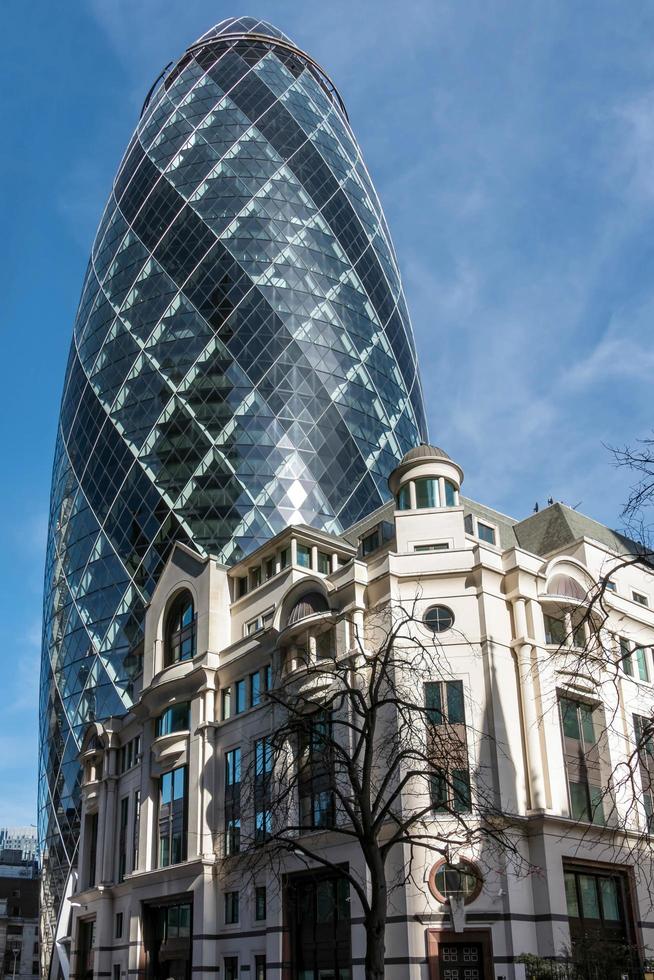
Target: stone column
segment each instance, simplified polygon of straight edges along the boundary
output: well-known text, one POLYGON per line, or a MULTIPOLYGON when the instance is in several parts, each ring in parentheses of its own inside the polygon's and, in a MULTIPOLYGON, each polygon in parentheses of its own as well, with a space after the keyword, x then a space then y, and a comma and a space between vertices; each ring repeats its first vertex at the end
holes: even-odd
POLYGON ((513 604, 517 643, 515 650, 517 660, 520 689, 520 699, 525 737, 525 745, 529 778, 530 799, 531 809, 545 809, 546 799, 543 775, 543 762, 540 744, 539 724, 533 674, 535 667, 532 658, 534 647, 532 643, 525 641, 528 635, 525 599, 517 598, 513 604))
POLYGON ((106 884, 113 882, 116 819, 116 788, 117 778, 115 770, 116 766, 117 749, 109 748, 108 753, 108 772, 106 780, 106 792, 104 812, 104 832, 103 851, 98 853, 102 863, 102 872, 101 881, 106 884))

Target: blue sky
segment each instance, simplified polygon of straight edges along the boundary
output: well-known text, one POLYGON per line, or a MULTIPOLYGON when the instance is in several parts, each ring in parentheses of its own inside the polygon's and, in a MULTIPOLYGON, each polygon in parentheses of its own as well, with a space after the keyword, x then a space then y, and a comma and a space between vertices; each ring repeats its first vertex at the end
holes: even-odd
POLYGON ((401 267, 421 361, 431 437, 464 466, 466 493, 519 518, 550 494, 615 527, 628 492, 629 474, 615 469, 604 444, 619 445, 649 434, 652 423, 654 276, 654 7, 642 0, 623 5, 595 0, 465 0, 330 0, 255 0, 247 7, 207 0, 33 0, 4 10, 3 114, 1 274, 3 278, 1 436, 4 449, 0 490, 0 645, 5 704, 0 720, 0 825, 35 822, 37 701, 42 579, 51 462, 60 393, 72 324, 91 241, 114 174, 148 88, 163 66, 216 21, 235 14, 251 14, 275 22, 326 68, 341 92, 387 214, 401 267))

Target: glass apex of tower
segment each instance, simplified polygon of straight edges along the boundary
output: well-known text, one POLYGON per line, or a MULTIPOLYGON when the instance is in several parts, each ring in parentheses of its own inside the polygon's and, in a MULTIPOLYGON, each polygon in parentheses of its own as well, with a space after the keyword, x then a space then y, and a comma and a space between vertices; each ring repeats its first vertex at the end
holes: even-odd
POLYGON ((228 35, 249 34, 282 40, 290 44, 294 44, 290 37, 270 23, 250 16, 228 18, 220 22, 200 37, 196 43, 200 43, 213 38, 228 35))

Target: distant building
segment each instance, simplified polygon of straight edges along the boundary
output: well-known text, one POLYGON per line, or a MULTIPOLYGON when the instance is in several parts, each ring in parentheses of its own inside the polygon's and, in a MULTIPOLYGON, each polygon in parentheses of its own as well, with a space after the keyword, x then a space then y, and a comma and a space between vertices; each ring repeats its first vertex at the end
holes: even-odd
POLYGON ((38 845, 36 828, 30 827, 4 827, 0 829, 0 850, 19 850, 21 854, 21 858, 26 861, 37 861, 38 855, 38 845))
POLYGON ((0 960, 3 978, 11 978, 17 980, 37 980, 40 972, 39 963, 39 889, 38 868, 30 842, 35 843, 32 831, 3 828, 0 832, 1 847, 0 852, 0 960), (9 842, 22 842, 29 857, 23 858, 21 847, 13 848, 6 846, 9 842))
MULTIPOLYGON (((87 726, 82 745, 82 821, 78 873, 65 936, 72 977, 125 978, 144 971, 145 980, 188 980, 202 974, 254 980, 362 980, 363 905, 340 871, 345 866, 365 881, 361 849, 338 835, 337 782, 321 755, 301 748, 280 773, 268 766, 267 741, 275 730, 275 693, 286 686, 303 696, 310 665, 350 662, 366 676, 362 653, 379 608, 412 609, 410 630, 396 641, 413 667, 418 646, 434 636, 438 645, 425 683, 399 666, 426 716, 418 735, 429 753, 429 778, 404 801, 428 814, 428 837, 443 841, 459 813, 475 825, 475 803, 485 782, 514 828, 517 849, 543 872, 520 877, 463 837, 444 858, 412 846, 412 874, 394 895, 387 927, 387 980, 514 980, 521 953, 557 958, 594 945, 634 957, 639 969, 654 934, 648 837, 654 828, 654 750, 651 737, 654 624, 654 573, 646 564, 620 561, 632 543, 558 502, 520 522, 460 496, 461 468, 440 449, 423 445, 407 453, 388 479, 395 500, 339 536, 303 525, 287 528, 231 568, 177 543, 146 610, 143 669, 132 712, 87 726), (294 805, 300 825, 297 836, 325 859, 308 869, 293 853, 253 873, 252 851, 271 832, 268 805, 292 766, 303 766, 294 805), (587 598, 602 585, 606 617, 596 624, 587 598), (570 666, 593 637, 599 641, 583 671, 570 666), (630 763, 630 780, 616 784, 613 776, 630 763)), ((331 704, 317 717, 331 725, 339 710, 331 704)), ((328 691, 329 678, 311 690, 328 691)))

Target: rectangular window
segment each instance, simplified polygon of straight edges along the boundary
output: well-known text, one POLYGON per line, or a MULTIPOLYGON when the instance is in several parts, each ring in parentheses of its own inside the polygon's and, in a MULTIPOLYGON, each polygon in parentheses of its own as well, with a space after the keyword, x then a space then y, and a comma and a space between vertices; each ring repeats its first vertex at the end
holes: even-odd
POLYGON ((241 752, 240 747, 225 752, 225 853, 228 857, 240 851, 240 832, 241 816, 240 812, 241 752))
POLYGON ((425 684, 425 718, 427 726, 427 746, 433 769, 429 782, 432 806, 435 811, 463 813, 470 811, 472 803, 470 795, 470 779, 462 681, 433 681, 425 684))
POLYGON ((224 897, 225 913, 225 924, 237 924, 239 921, 239 891, 231 891, 225 893, 224 897))
POLYGON ((253 707, 259 704, 261 700, 261 676, 259 670, 249 675, 250 697, 250 706, 253 707))
POLYGON ((256 618, 256 619, 248 623, 246 627, 246 633, 248 637, 254 635, 261 630, 261 622, 260 618, 256 618))
POLYGON ((640 605, 645 606, 649 605, 647 596, 641 593, 632 590, 632 595, 633 601, 640 605))
POLYGON ((238 980, 238 957, 229 956, 224 958, 224 968, 225 980, 238 980))
POLYGON ((443 723, 444 719, 442 709, 441 688, 442 686, 440 682, 429 682, 425 684, 425 703, 427 723, 430 725, 439 725, 443 723))
POLYGON ((271 579, 275 574, 275 560, 274 556, 265 560, 264 567, 264 571, 266 580, 271 579))
POLYGON ((264 669, 264 690, 267 691, 271 690, 272 686, 272 665, 268 664, 264 669))
POLYGON ((261 583, 261 567, 257 565, 257 567, 250 569, 250 585, 251 589, 257 588, 261 583))
POLYGON ((401 511, 411 509, 410 483, 405 483, 399 490, 397 497, 397 508, 401 511))
POLYGON ((329 628, 316 635, 315 639, 316 643, 316 656, 317 660, 334 659, 336 650, 336 634, 334 628, 329 628))
POLYGON ((559 702, 564 746, 564 757, 569 794, 570 814, 576 820, 604 825, 605 819, 603 798, 605 794, 600 751, 600 736, 604 729, 603 710, 599 707, 594 708, 588 704, 560 696, 559 702))
POLYGON ((298 543, 296 547, 297 564, 302 567, 311 568, 311 550, 310 548, 298 543))
POLYGON ((134 871, 138 869, 139 846, 140 818, 140 791, 136 790, 134 794, 133 805, 132 845, 132 870, 134 871))
POLYGON ((464 517, 464 528, 466 533, 472 535, 474 534, 473 519, 473 514, 466 514, 464 517))
POLYGON ((123 912, 118 912, 115 916, 115 938, 122 938, 123 930, 123 912))
POLYGON ((633 662, 629 641, 620 636, 619 640, 621 664, 623 670, 628 676, 633 677, 634 673, 633 662))
POLYGON ((641 681, 649 681, 649 672, 647 660, 647 652, 645 648, 641 647, 636 647, 633 652, 634 657, 638 668, 638 676, 641 681))
POLYGON ((158 854, 159 858, 158 866, 163 867, 179 863, 186 860, 187 838, 187 770, 185 765, 162 775, 160 779, 158 834, 159 840, 158 854))
POLYGON ((235 696, 235 714, 239 714, 246 710, 247 705, 246 702, 246 684, 245 679, 237 680, 234 686, 235 696))
POLYGON ((445 542, 436 542, 438 543, 414 545, 413 552, 416 553, 441 552, 444 551, 449 550, 449 543, 445 542))
POLYGON ((271 779, 273 767, 273 754, 271 742, 266 738, 262 738, 255 741, 254 747, 255 755, 254 804, 255 842, 262 843, 268 838, 272 830, 271 797, 271 779))
POLYGON ((613 592, 617 592, 617 586, 614 580, 609 578, 605 578, 604 581, 605 590, 613 592))
POLYGON ((288 567, 290 563, 291 551, 290 547, 287 547, 280 552, 280 567, 282 570, 288 567))
POLYGON ((600 869, 590 864, 575 866, 564 863, 564 874, 566 901, 573 950, 577 944, 600 946, 605 943, 618 948, 633 942, 633 925, 629 911, 627 880, 623 872, 600 869))
POLYGON ((584 621, 584 615, 582 612, 581 617, 573 618, 572 623, 572 646, 582 649, 586 646, 586 635, 584 621))
POLYGON ((114 964, 112 968, 112 980, 120 980, 121 973, 121 969, 120 964, 114 964))
POLYGON ((326 575, 330 574, 331 568, 331 563, 330 554, 319 551, 318 554, 318 572, 326 575))
POLYGON ((255 921, 263 921, 267 918, 266 897, 266 886, 257 886, 255 889, 255 921))
POLYGON ((465 725, 463 690, 463 683, 459 681, 448 681, 446 682, 429 682, 425 684, 425 704, 427 720, 429 725, 443 725, 448 724, 455 725, 465 725), (446 704, 446 711, 443 710, 443 700, 446 704))
POLYGON ((333 826, 335 818, 335 800, 333 786, 333 724, 330 712, 320 712, 307 720, 303 729, 300 733, 300 760, 299 783, 300 821, 302 827, 313 828, 326 828, 333 826))
POLYGON ((89 844, 89 857, 88 870, 87 887, 93 887, 96 882, 97 848, 98 840, 98 813, 93 813, 87 820, 87 825, 89 844))
POLYGON ((564 644, 566 640, 566 628, 564 620, 545 614, 544 616, 545 636, 546 644, 551 645, 560 646, 564 644))
POLYGON ((246 595, 248 591, 248 581, 247 576, 243 576, 236 579, 236 595, 238 599, 246 595))
POLYGON ((495 536, 495 532, 494 528, 478 520, 477 521, 477 535, 480 540, 493 545, 496 543, 495 536))
POLYGON ((376 527, 373 531, 365 536, 361 540, 361 554, 365 557, 377 550, 381 545, 381 536, 379 527, 376 527))
POLYGON ((224 721, 231 717, 232 710, 231 703, 231 688, 224 688, 222 691, 222 717, 224 721))
POLYGON ((266 955, 255 955, 255 980, 266 980, 266 955))
POLYGON ((120 800, 119 813, 118 857, 118 882, 123 881, 127 870, 128 828, 129 820, 129 797, 125 797, 120 800))
POLYGON ((431 478, 422 478, 415 481, 416 505, 418 509, 439 507, 439 501, 438 480, 431 478))
POLYGON ((471 808, 471 797, 463 685, 462 681, 453 680, 440 682, 429 682, 424 685, 425 716, 427 732, 427 749, 433 768, 429 783, 432 808, 437 812, 469 812, 471 808))
POLYGON ((650 834, 654 833, 654 733, 652 720, 642 716, 634 715, 633 718, 642 790, 642 798, 647 824, 647 832, 650 834))

